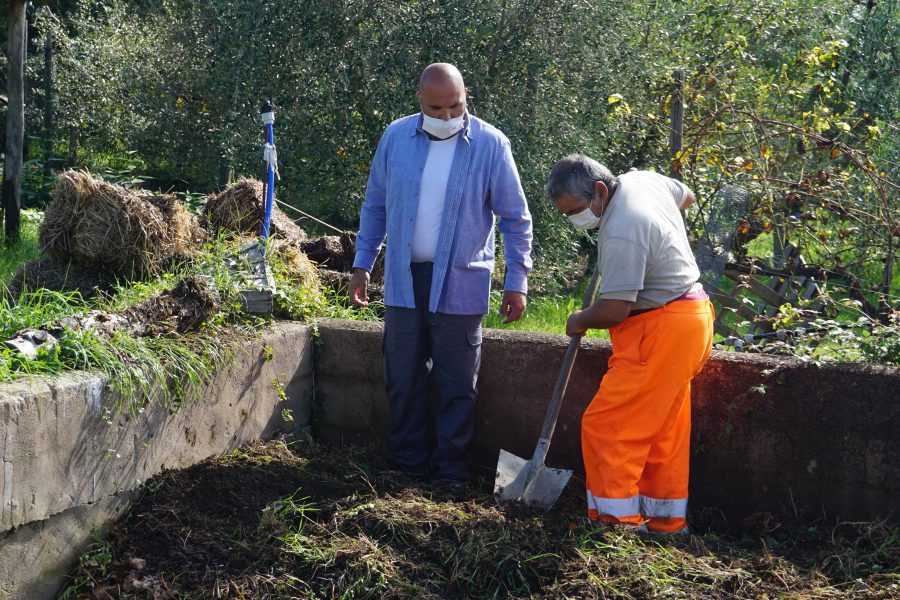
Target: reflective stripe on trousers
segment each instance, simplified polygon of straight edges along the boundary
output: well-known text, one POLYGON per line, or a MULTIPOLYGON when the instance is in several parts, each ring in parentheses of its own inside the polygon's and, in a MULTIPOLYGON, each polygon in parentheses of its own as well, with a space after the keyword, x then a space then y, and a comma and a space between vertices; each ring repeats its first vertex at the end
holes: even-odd
POLYGON ((588 489, 587 494, 588 507, 593 509, 599 514, 611 516, 617 518, 639 515, 646 518, 656 517, 677 518, 686 518, 688 498, 672 499, 660 499, 638 495, 627 498, 607 498, 595 496, 588 489))

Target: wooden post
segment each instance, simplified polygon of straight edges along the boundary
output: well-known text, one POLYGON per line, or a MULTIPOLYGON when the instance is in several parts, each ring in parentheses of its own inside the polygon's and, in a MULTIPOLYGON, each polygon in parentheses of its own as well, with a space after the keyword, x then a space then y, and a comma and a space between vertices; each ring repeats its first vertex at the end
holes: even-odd
POLYGON ((66 168, 70 169, 76 167, 79 146, 80 134, 79 125, 71 125, 69 132, 69 144, 66 161, 66 168))
POLYGON ((777 211, 774 215, 774 220, 772 233, 773 247, 773 268, 777 270, 784 268, 785 264, 785 242, 786 230, 784 220, 784 215, 777 211))
POLYGON ((18 241, 20 230, 21 186, 23 159, 24 123, 24 70, 26 43, 26 2, 21 0, 10 0, 8 18, 8 71, 7 86, 8 106, 6 156, 4 167, 2 190, 2 205, 5 224, 4 228, 7 244, 12 244, 18 241))
POLYGON ((44 97, 44 169, 44 174, 49 177, 53 159, 53 150, 55 129, 54 127, 55 103, 53 82, 54 76, 52 58, 53 39, 52 32, 48 31, 45 38, 44 47, 44 71, 43 75, 44 97))
POLYGON ((683 93, 685 74, 683 69, 676 69, 673 73, 673 77, 675 81, 675 88, 670 105, 670 113, 671 117, 670 122, 670 177, 681 180, 681 164, 678 156, 682 149, 684 106, 683 93))
POLYGON ((219 159, 217 183, 220 188, 230 184, 233 177, 233 167, 230 158, 223 154, 219 159))
POLYGON ((893 282, 893 278, 895 254, 894 253, 893 244, 889 244, 888 253, 885 261, 883 273, 882 288, 885 300, 883 303, 887 309, 887 313, 889 313, 891 304, 887 297, 890 295, 893 282))

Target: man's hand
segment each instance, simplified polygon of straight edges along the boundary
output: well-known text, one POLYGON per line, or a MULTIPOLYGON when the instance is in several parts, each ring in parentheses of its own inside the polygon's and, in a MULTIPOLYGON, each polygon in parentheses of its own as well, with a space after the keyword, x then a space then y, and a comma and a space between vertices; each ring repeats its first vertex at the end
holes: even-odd
POLYGON ((500 317, 506 317, 502 324, 508 324, 516 321, 520 319, 525 310, 527 303, 527 297, 524 293, 512 291, 505 291, 500 307, 499 312, 500 317))
POLYGON ((566 335, 571 336, 583 334, 587 331, 587 327, 582 324, 582 315, 583 311, 576 311, 569 316, 566 323, 566 335))
POLYGON ((349 299, 354 306, 364 307, 368 305, 368 301, 367 290, 370 279, 370 273, 360 268, 354 268, 348 287, 349 299))

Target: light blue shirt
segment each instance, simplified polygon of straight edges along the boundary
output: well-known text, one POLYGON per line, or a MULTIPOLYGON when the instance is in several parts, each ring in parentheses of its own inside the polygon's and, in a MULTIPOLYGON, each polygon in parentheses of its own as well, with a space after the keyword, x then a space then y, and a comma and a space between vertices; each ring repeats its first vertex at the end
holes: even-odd
MULTIPOLYGON (((531 252, 532 222, 508 140, 502 132, 476 117, 467 115, 463 130, 459 132, 446 193, 443 221, 438 240, 428 311, 452 314, 487 314, 489 307, 489 296, 494 259, 494 222, 503 236, 506 271, 505 290, 527 293, 527 276, 532 267, 531 252)), ((418 113, 391 122, 380 140, 371 167, 357 235, 354 267, 371 271, 386 235, 385 278, 385 305, 414 309, 413 285, 410 265, 411 245, 418 206, 421 180, 429 146, 429 138, 422 128, 422 115, 418 113)))

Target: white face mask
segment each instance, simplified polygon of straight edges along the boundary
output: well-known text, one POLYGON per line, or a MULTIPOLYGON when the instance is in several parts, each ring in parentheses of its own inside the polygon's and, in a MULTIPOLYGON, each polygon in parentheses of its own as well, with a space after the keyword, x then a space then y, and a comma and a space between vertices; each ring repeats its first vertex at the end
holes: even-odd
POLYGON ((602 216, 596 216, 592 210, 590 203, 588 208, 575 214, 567 215, 567 217, 575 228, 583 230, 590 230, 598 228, 602 220, 602 216))
POLYGON ((422 126, 423 130, 440 139, 447 139, 455 134, 463 128, 464 113, 457 117, 445 121, 441 119, 429 116, 423 112, 423 122, 422 126))

